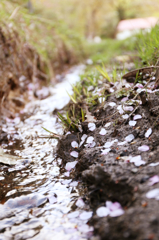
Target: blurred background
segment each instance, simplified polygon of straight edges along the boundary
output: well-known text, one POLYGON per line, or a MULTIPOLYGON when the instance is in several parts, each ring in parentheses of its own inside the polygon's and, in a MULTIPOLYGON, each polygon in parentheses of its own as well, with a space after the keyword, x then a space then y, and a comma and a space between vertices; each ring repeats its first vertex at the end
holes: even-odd
POLYGON ((100 0, 1 0, 0 5, 0 16, 1 26, 4 25, 17 31, 23 41, 28 43, 37 50, 42 60, 45 62, 45 71, 51 78, 59 71, 64 71, 66 67, 83 61, 83 59, 90 58, 93 63, 110 62, 111 58, 117 55, 133 53, 136 54, 136 40, 131 36, 131 32, 135 29, 149 29, 157 23, 159 15, 159 1, 157 0, 100 0), (139 19, 135 22, 124 22, 128 19, 135 19, 139 19), (129 35, 129 41, 123 40, 129 35), (125 34, 120 35, 124 30, 125 34), (129 28, 131 24, 132 29, 129 28))

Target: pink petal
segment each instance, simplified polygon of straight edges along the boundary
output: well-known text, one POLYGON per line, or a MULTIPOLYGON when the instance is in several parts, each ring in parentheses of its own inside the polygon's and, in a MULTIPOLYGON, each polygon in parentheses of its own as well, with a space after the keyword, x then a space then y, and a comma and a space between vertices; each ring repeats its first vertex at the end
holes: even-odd
POLYGON ((49 196, 48 198, 50 203, 52 204, 57 202, 57 198, 54 196, 49 196))
POLYGON ((121 102, 124 102, 128 100, 128 97, 124 97, 122 100, 121 98, 121 102))
POLYGON ((143 145, 137 148, 139 149, 137 150, 142 151, 148 151, 149 150, 149 146, 145 145, 143 145))
POLYGON ((69 184, 71 187, 76 187, 78 184, 78 182, 76 181, 74 181, 69 184))
POLYGON ((65 167, 66 170, 69 171, 73 168, 74 168, 77 163, 77 161, 72 161, 74 162, 68 162, 65 167))
POLYGON ((133 120, 137 120, 142 118, 142 116, 138 114, 139 115, 135 115, 133 118, 133 120))
POLYGON ((110 209, 112 211, 114 211, 118 209, 121 209, 121 206, 119 202, 115 202, 111 204, 110 209))
POLYGON ((150 128, 146 131, 145 136, 147 139, 152 133, 152 129, 150 128))
POLYGON ((135 86, 135 87, 142 88, 143 88, 143 85, 139 83, 138 82, 135 86))
POLYGON ((155 175, 149 179, 149 185, 151 186, 159 182, 159 176, 157 175, 155 175))
POLYGON ((76 212, 72 212, 67 215, 67 216, 69 219, 76 218, 79 216, 79 211, 74 211, 76 212))
POLYGON ((75 151, 73 151, 69 154, 72 156, 76 158, 78 158, 79 153, 75 151))

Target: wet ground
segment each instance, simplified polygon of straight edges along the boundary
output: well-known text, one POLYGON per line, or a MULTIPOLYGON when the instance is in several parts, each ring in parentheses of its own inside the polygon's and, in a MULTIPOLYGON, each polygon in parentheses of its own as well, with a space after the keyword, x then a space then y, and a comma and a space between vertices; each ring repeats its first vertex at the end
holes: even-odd
MULTIPOLYGON (((92 122, 86 121, 81 123, 81 127, 82 131, 76 134, 68 134, 59 142, 58 155, 63 159, 62 164, 70 169, 70 174, 75 180, 80 182, 81 194, 82 199, 90 208, 93 212, 93 216, 89 221, 90 225, 93 226, 96 239, 109 240, 121 240, 125 239, 132 240, 159 240, 159 162, 158 158, 159 152, 158 122, 159 104, 159 90, 155 88, 155 76, 147 74, 140 78, 140 83, 133 83, 133 79, 125 80, 114 83, 105 83, 110 85, 109 90, 112 94, 108 97, 106 101, 90 110, 92 122)), ((96 91, 100 92, 101 88, 97 89, 92 88, 92 91, 96 91)))
POLYGON ((52 114, 57 109, 63 108, 69 101, 69 97, 66 90, 71 94, 72 92, 70 84, 75 83, 79 78, 79 74, 82 70, 83 66, 73 69, 66 75, 64 81, 56 85, 56 87, 48 89, 52 95, 44 100, 35 100, 32 93, 30 91, 30 99, 32 99, 22 112, 20 116, 17 114, 16 118, 12 119, 7 118, 2 127, 1 139, 1 146, 5 152, 0 153, 0 209, 0 240, 23 239, 45 240, 52 239, 66 239, 70 240, 87 239, 92 236, 93 228, 87 224, 88 221, 92 215, 92 211, 85 204, 80 197, 77 181, 73 181, 68 172, 63 171, 60 167, 62 159, 56 157, 57 140, 50 138, 41 138, 41 136, 48 134, 42 127, 46 128, 58 134, 62 134, 63 130, 61 125, 57 120, 57 116, 52 114), (9 159, 9 164, 3 164, 4 160, 9 159), (9 156, 4 154, 10 154, 9 156))

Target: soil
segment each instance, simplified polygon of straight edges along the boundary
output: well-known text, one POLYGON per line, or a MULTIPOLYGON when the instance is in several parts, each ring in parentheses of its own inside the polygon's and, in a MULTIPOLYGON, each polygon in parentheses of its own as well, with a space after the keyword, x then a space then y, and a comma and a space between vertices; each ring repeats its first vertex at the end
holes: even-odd
MULTIPOLYGON (((77 161, 76 167, 70 171, 71 175, 75 180, 80 182, 79 190, 82 194, 82 198, 85 203, 94 213, 88 224, 94 227, 94 237, 91 239, 112 240, 121 240, 125 239, 132 240, 159 240, 159 201, 154 198, 148 198, 146 194, 153 189, 159 188, 159 183, 150 186, 150 178, 155 175, 159 175, 159 165, 151 166, 151 163, 158 163, 159 147, 158 123, 159 105, 159 99, 158 90, 146 92, 146 101, 133 108, 136 109, 129 113, 129 119, 124 119, 117 110, 117 106, 121 103, 121 98, 117 98, 113 95, 109 97, 105 103, 93 109, 91 113, 96 118, 96 128, 93 132, 88 129, 88 122, 81 123, 83 130, 82 132, 67 134, 59 142, 57 155, 63 159, 63 170, 67 162, 77 161), (119 202, 125 211, 123 215, 116 217, 99 217, 96 212, 99 207, 104 206, 106 201, 119 202), (82 146, 76 149, 71 146, 71 141, 81 142, 81 136, 86 133, 88 137, 93 136, 96 144, 94 147, 82 146), (130 162, 131 157, 138 156, 139 154, 146 163, 137 167, 133 162, 130 162), (102 147, 106 142, 110 142, 117 139, 111 147, 110 151, 106 154, 102 156, 102 147), (134 140, 118 146, 118 142, 123 142, 128 134, 134 134, 134 140), (136 114, 140 114, 143 118, 136 120, 136 126, 130 126, 129 122, 136 114), (137 148, 143 145, 149 146, 149 151, 141 151, 137 148), (71 150, 79 153, 78 158, 75 158, 70 155, 71 150), (152 129, 152 133, 149 137, 145 137, 146 131, 150 128, 152 129), (105 128, 107 132, 104 136, 100 135, 101 128, 105 128), (111 102, 117 103, 112 107, 108 104, 111 102), (107 122, 111 122, 110 126, 104 127, 107 122)), ((136 93, 131 93, 128 99, 133 99, 136 93)), ((136 100, 142 100, 139 93, 136 100)))

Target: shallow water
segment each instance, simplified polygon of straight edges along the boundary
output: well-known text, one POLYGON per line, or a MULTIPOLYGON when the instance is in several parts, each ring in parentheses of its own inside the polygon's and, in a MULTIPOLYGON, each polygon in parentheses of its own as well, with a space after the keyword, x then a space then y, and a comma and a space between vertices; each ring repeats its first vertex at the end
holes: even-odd
POLYGON ((36 240, 55 239, 75 240, 82 239, 88 239, 92 234, 93 229, 86 224, 88 219, 80 214, 85 213, 84 206, 78 207, 73 213, 71 207, 74 202, 80 198, 78 191, 76 187, 77 183, 66 177, 60 174, 60 170, 59 166, 61 159, 56 160, 55 151, 56 151, 57 139, 41 138, 39 136, 48 134, 42 128, 42 126, 58 134, 62 134, 63 130, 61 124, 57 123, 57 119, 53 112, 56 108, 61 110, 69 101, 69 97, 66 90, 71 94, 72 89, 70 84, 74 83, 79 80, 79 72, 80 74, 84 66, 79 66, 66 75, 64 81, 58 84, 54 88, 50 88, 51 96, 44 100, 33 100, 24 108, 23 113, 28 116, 22 122, 18 116, 12 120, 8 118, 2 129, 7 132, 10 140, 9 145, 1 145, 6 152, 13 154, 21 158, 15 166, 9 166, 0 164, 0 227, 0 240, 21 239, 32 239, 36 240))

